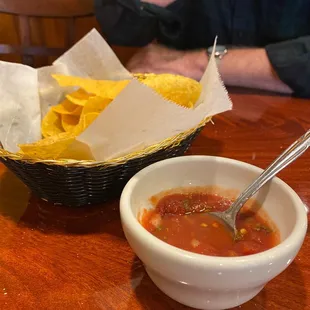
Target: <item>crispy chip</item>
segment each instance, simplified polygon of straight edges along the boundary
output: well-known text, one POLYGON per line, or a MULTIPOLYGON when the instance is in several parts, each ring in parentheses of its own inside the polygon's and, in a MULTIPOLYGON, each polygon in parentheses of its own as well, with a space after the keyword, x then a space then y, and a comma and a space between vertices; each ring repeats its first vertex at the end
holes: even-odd
POLYGON ((61 114, 76 115, 80 115, 82 111, 83 107, 77 105, 71 102, 67 99, 64 100, 64 101, 57 105, 52 107, 51 109, 55 112, 61 114))
POLYGON ((93 80, 85 78, 68 76, 62 75, 52 75, 53 77, 58 83, 61 87, 76 86, 81 88, 88 93, 93 94, 99 96, 103 98, 113 99, 129 84, 130 80, 113 81, 109 80, 93 80))
POLYGON ((57 135, 63 132, 64 132, 64 130, 61 123, 61 119, 60 115, 56 113, 52 110, 50 110, 43 119, 42 122, 41 127, 41 131, 44 138, 57 135))
POLYGON ((79 141, 75 140, 73 142, 69 144, 68 148, 65 149, 63 153, 60 154, 58 158, 61 159, 65 159, 84 160, 95 160, 95 159, 88 145, 79 141))
POLYGON ((70 94, 66 95, 66 98, 71 102, 76 105, 83 106, 81 107, 85 106, 85 105, 89 99, 89 98, 93 96, 82 89, 81 88, 76 91, 70 94))
POLYGON ((105 99, 101 97, 97 96, 96 97, 92 97, 88 100, 83 109, 81 116, 91 113, 100 113, 110 104, 112 100, 110 99, 105 99))
MULTIPOLYGON (((92 155, 88 146, 84 145, 76 139, 98 116, 128 84, 131 80, 113 81, 93 80, 84 78, 59 75, 52 75, 61 87, 74 86, 78 86, 80 89, 66 96, 65 100, 51 109, 44 118, 42 122, 42 134, 46 138, 35 143, 20 145, 21 152, 26 158, 47 159, 69 158, 80 159, 93 159, 92 155)), ((201 84, 187 77, 168 74, 150 74, 142 75, 137 75, 138 80, 142 83, 153 89, 167 99, 185 107, 192 108, 199 98, 201 91, 201 84)))
POLYGON ((144 84, 150 87, 160 94, 165 98, 187 108, 193 108, 200 96, 202 88, 200 83, 192 79, 182 76, 170 74, 149 74, 145 75, 138 75, 138 79, 144 84))
POLYGON ((98 117, 100 113, 92 112, 94 113, 91 113, 85 114, 81 116, 79 124, 75 127, 74 132, 75 135, 77 136, 81 134, 94 120, 98 117))
POLYGON ((48 159, 57 159, 69 146, 75 139, 75 134, 64 132, 57 135, 43 139, 31 144, 27 144, 19 145, 21 152, 25 157, 30 158, 43 159, 41 160, 48 159))
POLYGON ((62 125, 65 131, 68 132, 72 132, 74 129, 76 125, 78 125, 80 117, 79 116, 64 114, 61 116, 62 125))
POLYGON ((80 118, 76 116, 66 115, 62 115, 62 125, 66 132, 70 132, 74 131, 77 136, 84 131, 93 121, 108 105, 112 101, 109 99, 104 99, 100 97, 96 96, 97 97, 90 97, 83 109, 80 118))
MULTIPOLYGON (((138 74, 137 77, 139 81, 153 89, 167 99, 185 107, 192 108, 199 98, 202 88, 200 83, 190 78, 182 76, 170 74, 138 74)), ((78 86, 88 93, 94 94, 103 98, 114 99, 128 84, 130 80, 113 81, 107 80, 93 80, 84 78, 59 75, 52 75, 57 81, 59 85, 63 87, 72 86, 78 86)))

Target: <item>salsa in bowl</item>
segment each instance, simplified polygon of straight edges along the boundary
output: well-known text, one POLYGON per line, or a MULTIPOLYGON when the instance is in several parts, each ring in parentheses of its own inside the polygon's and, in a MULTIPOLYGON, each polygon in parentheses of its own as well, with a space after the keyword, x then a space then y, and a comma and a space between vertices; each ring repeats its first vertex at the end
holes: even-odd
MULTIPOLYGON (((143 216, 153 213, 160 200, 179 189, 184 193, 185 188, 191 191, 198 188, 208 189, 206 196, 215 194, 228 200, 232 200, 255 178, 263 171, 259 168, 245 163, 226 158, 207 156, 185 156, 158 162, 140 171, 128 182, 123 191, 120 203, 120 211, 122 224, 125 235, 132 249, 144 264, 148 274, 155 284, 167 295, 183 304, 200 309, 225 309, 237 306, 251 299, 263 289, 264 285, 288 267, 297 254, 303 242, 307 227, 307 215, 303 204, 298 196, 289 186, 276 177, 256 194, 248 206, 248 210, 259 210, 257 214, 264 222, 267 218, 268 227, 276 231, 278 238, 272 246, 257 252, 232 255, 220 253, 200 253, 162 240, 151 232, 143 222, 143 216)), ((210 229, 209 224, 215 229, 212 222, 201 222, 208 225, 200 228, 210 229)), ((191 201, 183 202, 184 210, 189 208, 191 201)), ((199 247, 198 243, 194 241, 194 246, 199 247)), ((195 212, 187 215, 193 215, 200 214, 195 212)))
POLYGON ((252 201, 242 209, 237 218, 237 234, 235 237, 232 230, 222 221, 218 218, 210 215, 210 212, 219 211, 225 211, 232 204, 233 200, 219 195, 211 188, 197 187, 195 188, 179 188, 160 193, 151 197, 150 201, 154 208, 148 210, 144 210, 139 218, 142 226, 159 239, 169 244, 185 250, 200 254, 215 256, 232 257, 250 255, 265 251, 277 245, 280 241, 279 231, 273 222, 269 219, 267 214, 262 214, 261 208, 258 203, 252 201))

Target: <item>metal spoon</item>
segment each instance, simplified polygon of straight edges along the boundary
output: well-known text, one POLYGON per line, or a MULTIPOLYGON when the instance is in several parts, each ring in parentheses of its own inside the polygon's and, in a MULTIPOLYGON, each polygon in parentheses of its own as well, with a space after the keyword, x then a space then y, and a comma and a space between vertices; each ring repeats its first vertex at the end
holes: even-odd
POLYGON ((307 150, 310 145, 310 130, 309 130, 296 141, 287 149, 265 170, 262 173, 257 179, 244 190, 234 202, 226 211, 222 212, 210 212, 210 214, 219 218, 223 220, 234 232, 234 236, 237 236, 236 222, 236 218, 240 210, 249 198, 251 198, 256 192, 279 172, 300 156, 307 150))

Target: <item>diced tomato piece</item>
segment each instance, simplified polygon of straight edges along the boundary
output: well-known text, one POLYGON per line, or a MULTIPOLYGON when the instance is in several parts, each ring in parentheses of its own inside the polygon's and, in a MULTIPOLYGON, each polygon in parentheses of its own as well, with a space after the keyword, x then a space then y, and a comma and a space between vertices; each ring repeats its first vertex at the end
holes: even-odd
POLYGON ((260 252, 261 247, 260 244, 254 241, 241 241, 237 242, 234 248, 237 252, 243 255, 248 255, 255 254, 259 252, 260 252))
POLYGON ((219 256, 219 252, 216 248, 211 245, 207 244, 200 244, 196 249, 195 248, 196 252, 201 254, 213 256, 219 256))

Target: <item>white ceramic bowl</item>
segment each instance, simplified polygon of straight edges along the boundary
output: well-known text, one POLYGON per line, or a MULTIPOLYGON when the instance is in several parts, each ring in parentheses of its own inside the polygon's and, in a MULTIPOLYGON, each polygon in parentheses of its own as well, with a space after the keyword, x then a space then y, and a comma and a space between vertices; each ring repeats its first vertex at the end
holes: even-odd
POLYGON ((225 158, 206 156, 185 156, 158 162, 144 169, 135 175, 128 183, 124 189, 121 197, 120 208, 121 218, 124 232, 131 247, 144 264, 148 274, 155 284, 166 294, 180 303, 199 309, 225 309, 237 306, 251 299, 261 291, 267 282, 275 277, 288 267, 295 257, 303 242, 307 228, 307 215, 305 207, 296 193, 286 184, 276 177, 257 194, 256 199, 262 206, 279 229, 281 237, 281 244, 267 251, 253 255, 241 257, 214 257, 192 253, 172 246, 158 239, 142 227, 137 218, 140 210, 152 207, 149 202, 150 197, 164 190, 179 187, 216 185, 228 189, 234 189, 240 192, 256 177, 263 171, 259 168, 245 163, 225 158))

